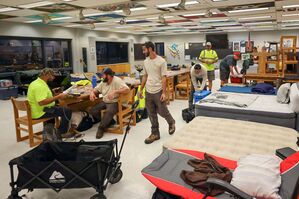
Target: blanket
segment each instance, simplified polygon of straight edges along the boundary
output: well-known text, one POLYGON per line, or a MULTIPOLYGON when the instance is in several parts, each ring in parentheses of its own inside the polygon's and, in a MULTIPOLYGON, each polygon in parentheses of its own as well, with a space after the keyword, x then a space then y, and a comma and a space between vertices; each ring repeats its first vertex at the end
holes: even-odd
POLYGON ((214 103, 226 105, 239 107, 244 108, 248 107, 251 104, 258 98, 258 96, 244 95, 239 94, 235 93, 213 93, 199 102, 200 103, 214 103))

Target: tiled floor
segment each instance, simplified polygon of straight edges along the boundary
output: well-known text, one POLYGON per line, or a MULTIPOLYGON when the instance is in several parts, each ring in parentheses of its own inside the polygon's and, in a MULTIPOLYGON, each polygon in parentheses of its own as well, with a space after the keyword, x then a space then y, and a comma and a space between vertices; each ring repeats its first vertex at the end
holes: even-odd
MULTIPOLYGON (((128 198, 133 199, 143 199, 150 198, 154 190, 154 186, 141 175, 141 170, 153 160, 157 156, 162 152, 162 143, 171 136, 167 133, 168 126, 165 120, 161 117, 159 118, 160 124, 161 136, 160 140, 150 145, 144 144, 144 139, 150 134, 150 124, 149 119, 142 121, 132 128, 127 138, 121 158, 123 163, 122 168, 124 175, 122 179, 118 184, 110 185, 105 193, 108 199, 128 198)), ((2 130, 0 136, 0 188, 0 198, 3 199, 9 195, 9 185, 10 179, 8 162, 12 159, 28 151, 29 147, 27 141, 16 143, 12 106, 10 101, 0 101, 0 108, 1 112, 0 119, 0 125, 2 130)), ((64 190, 57 194, 51 190, 34 190, 34 192, 27 194, 28 198, 41 199, 59 198, 68 199, 83 199, 91 197, 96 192, 92 189, 76 189, 74 190, 64 190)), ((185 124, 181 117, 181 112, 182 108, 187 107, 187 101, 182 101, 176 100, 170 104, 169 108, 176 121, 177 130, 178 129, 182 128, 185 124)), ((84 139, 88 141, 95 140, 96 125, 93 128, 87 131, 84 139)), ((105 134, 102 140, 108 140, 116 138, 120 141, 122 139, 122 135, 110 134, 105 134)))
MULTIPOLYGON (((169 138, 168 130, 168 126, 166 122, 163 118, 159 117, 161 135, 161 139, 149 145, 144 144, 144 140, 150 133, 150 119, 144 120, 131 129, 130 133, 127 138, 121 158, 122 168, 124 175, 122 179, 119 183, 113 185, 109 185, 105 193, 108 199, 122 199, 126 198, 135 199, 149 199, 154 191, 155 187, 141 175, 141 170, 151 162, 156 157, 162 152, 162 143, 169 138)), ((0 134, 0 199, 6 199, 10 192, 9 181, 10 183, 10 178, 8 162, 12 159, 23 154, 29 150, 29 146, 26 141, 18 143, 16 143, 15 131, 12 106, 11 102, 9 101, 0 101, 0 127, 2 130, 0 134)), ((51 190, 34 190, 34 192, 26 194, 28 198, 33 199, 88 199, 96 192, 92 189, 85 189, 63 190, 58 194, 51 190)), ((170 103, 169 109, 171 113, 176 121, 176 126, 177 130, 181 129, 186 123, 182 120, 181 113, 182 109, 186 108, 189 103, 185 100, 176 100, 170 103)), ((97 127, 95 126, 87 131, 86 130, 84 139, 87 141, 91 141, 95 140, 95 134, 97 127)), ((123 136, 114 134, 105 134, 102 140, 108 140, 116 138, 121 141, 123 136)), ((213 90, 219 89, 220 81, 218 78, 217 80, 213 82, 213 90)), ((216 72, 216 79, 218 76, 218 69, 216 72)), ((37 126, 37 128, 41 128, 41 126, 37 126)), ((21 192, 26 193, 26 191, 21 192)))

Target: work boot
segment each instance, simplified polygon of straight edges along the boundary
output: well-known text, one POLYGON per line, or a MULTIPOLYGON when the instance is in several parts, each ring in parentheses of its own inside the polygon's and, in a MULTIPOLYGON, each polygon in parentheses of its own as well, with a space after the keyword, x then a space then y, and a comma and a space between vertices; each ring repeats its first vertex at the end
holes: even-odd
POLYGON ((96 138, 97 139, 101 139, 103 137, 104 133, 104 129, 101 127, 99 127, 97 131, 96 138))
POLYGON ((147 138, 146 138, 144 142, 146 143, 144 144, 150 144, 155 141, 160 139, 160 136, 158 135, 152 134, 147 138))
POLYGON ((172 135, 175 131, 176 127, 175 129, 175 123, 171 124, 169 126, 169 134, 172 135))

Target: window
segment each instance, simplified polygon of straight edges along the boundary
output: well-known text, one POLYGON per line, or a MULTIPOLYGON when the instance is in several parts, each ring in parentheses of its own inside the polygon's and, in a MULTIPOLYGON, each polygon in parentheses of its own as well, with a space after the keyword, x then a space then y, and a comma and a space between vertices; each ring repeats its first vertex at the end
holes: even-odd
POLYGON ((71 50, 71 40, 66 40, 58 39, 52 40, 41 38, 34 38, 12 37, 0 37, 0 72, 12 72, 24 70, 39 69, 46 67, 57 68, 65 68, 72 69, 71 50))
POLYGON ((145 54, 144 56, 142 48, 143 44, 134 44, 134 58, 136 61, 139 60, 144 60, 145 58, 145 54))
POLYGON ((124 63, 128 62, 128 43, 120 42, 96 42, 96 47, 97 61, 97 65, 106 64, 124 63))
POLYGON ((70 54, 69 45, 68 41, 53 40, 51 41, 45 41, 45 50, 46 62, 46 66, 52 68, 59 68, 70 67, 70 54))
POLYGON ((155 43, 156 53, 161 56, 165 56, 164 47, 164 43, 155 43))
POLYGON ((41 40, 37 40, 15 39, 1 39, 0 37, 0 71, 2 72, 20 70, 24 70, 29 69, 38 68, 42 67, 43 62, 42 49, 41 40))

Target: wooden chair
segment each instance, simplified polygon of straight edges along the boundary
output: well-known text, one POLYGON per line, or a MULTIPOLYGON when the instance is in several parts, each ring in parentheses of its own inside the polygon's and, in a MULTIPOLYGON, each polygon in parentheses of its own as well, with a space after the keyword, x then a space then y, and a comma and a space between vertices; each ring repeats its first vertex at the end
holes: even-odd
MULTIPOLYGON (((128 123, 131 116, 130 113, 132 109, 132 105, 134 102, 134 96, 135 90, 133 89, 131 89, 129 93, 121 95, 120 96, 118 100, 118 113, 116 114, 117 120, 117 124, 112 127, 107 128, 105 131, 118 134, 123 134, 123 129, 128 123)), ((131 125, 135 126, 136 124, 136 113, 134 110, 133 117, 131 123, 131 125)), ((105 111, 104 109, 101 113, 102 118, 105 112, 105 111)))
POLYGON ((175 87, 175 98, 178 99, 189 99, 189 97, 191 89, 191 84, 190 75, 187 73, 179 76, 178 77, 178 83, 175 87))
POLYGON ((174 77, 167 77, 166 82, 166 91, 167 97, 166 95, 167 100, 167 104, 169 104, 171 100, 172 101, 173 101, 175 97, 174 86, 174 77))
MULTIPOLYGON (((36 132, 33 131, 33 126, 36 124, 43 123, 52 119, 54 118, 34 119, 32 119, 31 110, 29 103, 27 100, 16 100, 15 98, 11 98, 11 99, 13 105, 15 122, 16 134, 17 142, 18 142, 29 139, 29 143, 30 147, 34 147, 42 142, 42 136, 41 138, 42 131, 36 132), (24 136, 21 135, 21 131, 25 131, 28 132, 28 135, 24 136), (24 112, 27 114, 23 116, 19 116, 19 112, 24 112), (27 128, 22 127, 22 126, 26 126, 27 128), (35 138, 36 139, 38 140, 36 142, 35 138)), ((55 118, 55 123, 58 124, 58 118, 55 118)))

